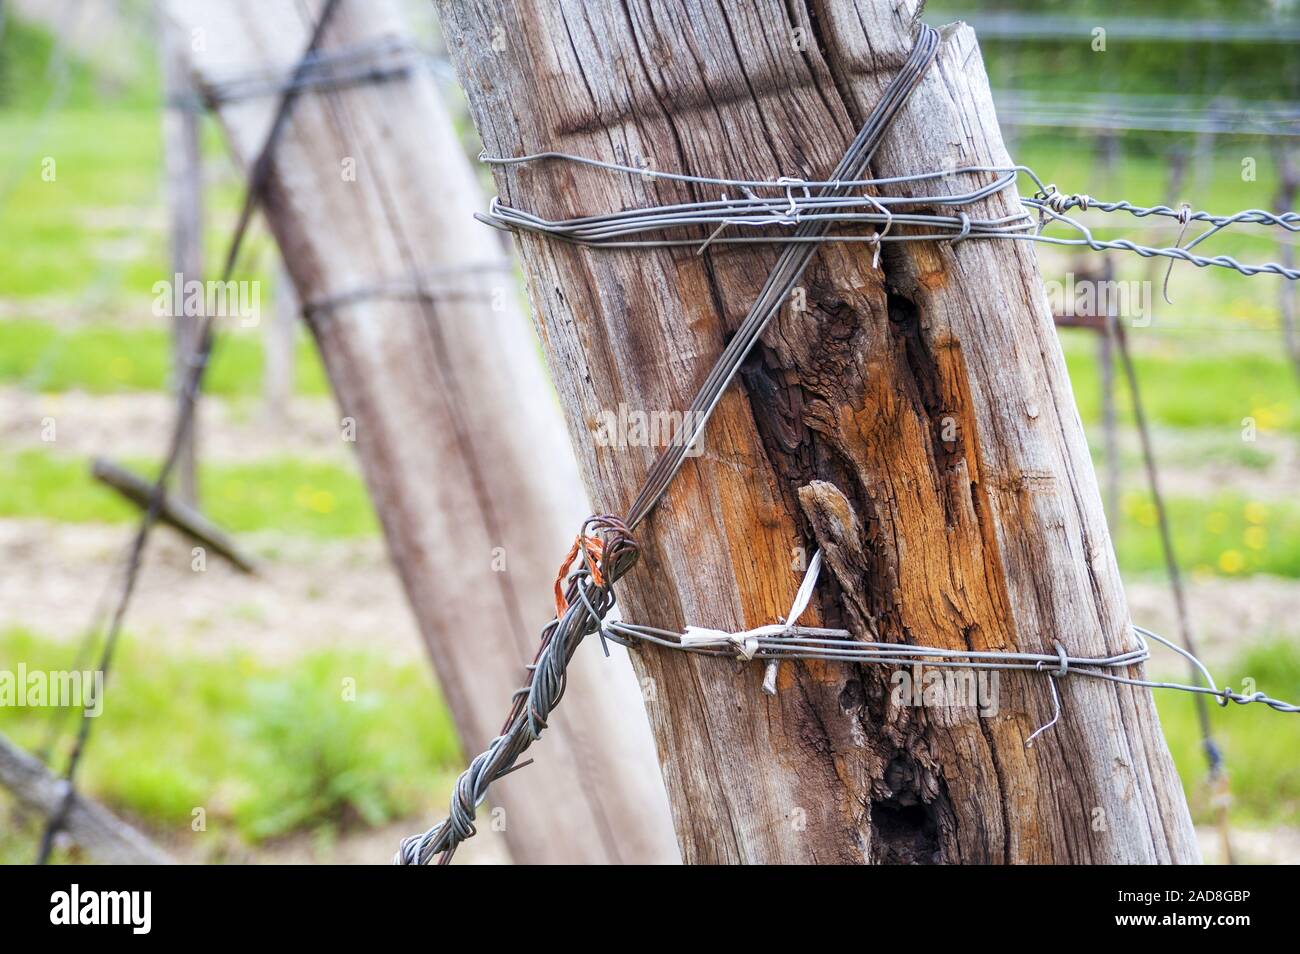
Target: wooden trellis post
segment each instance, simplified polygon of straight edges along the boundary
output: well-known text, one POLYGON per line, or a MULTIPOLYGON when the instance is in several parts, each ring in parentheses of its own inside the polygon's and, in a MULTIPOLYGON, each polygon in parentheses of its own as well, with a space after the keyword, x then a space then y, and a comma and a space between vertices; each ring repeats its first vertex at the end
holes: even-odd
MULTIPOLYGON (((1104 653, 1132 647, 1130 622, 1091 464, 1032 248, 1021 242, 887 245, 877 270, 869 246, 827 245, 710 420, 701 456, 686 464, 657 512, 637 531, 644 557, 617 586, 625 619, 676 630, 688 623, 732 630, 773 622, 787 610, 809 547, 822 547, 828 566, 815 616, 865 637, 958 648, 1104 653)), ((1187 862, 1199 858, 1189 815, 1148 691, 1067 676, 1059 681, 1063 718, 1029 750, 1025 738, 1053 716, 1047 675, 1002 673, 996 716, 969 709, 899 705, 887 670, 817 662, 783 666, 776 698, 761 693, 762 668, 648 648, 633 653, 640 674, 658 689, 650 710, 685 859, 704 862, 1187 862)), ((738 178, 824 177, 913 44, 912 3, 829 0, 790 4, 603 0, 545 3, 439 0, 445 35, 488 152, 511 157, 551 149, 670 171, 738 178)), ((686 407, 778 255, 772 247, 591 250, 528 234, 519 239, 539 328, 596 512, 624 512, 658 448, 601 446, 595 426, 619 407, 661 413, 686 407)), ((959 26, 886 137, 873 169, 880 176, 1007 161, 973 31, 959 26)), ((496 171, 502 200, 550 219, 717 196, 717 190, 555 163, 496 171)), ((991 217, 1013 211, 1002 194, 972 210, 991 217)))
POLYGON ((263 395, 267 414, 278 424, 282 425, 289 420, 290 404, 293 398, 295 378, 296 336, 301 307, 288 272, 282 261, 277 263, 272 314, 263 317, 268 323, 263 332, 264 363, 263 378, 263 395))
MULTIPOLYGON (((180 274, 183 290, 185 282, 204 279, 203 254, 202 176, 199 131, 199 104, 189 71, 189 39, 181 29, 164 18, 159 24, 164 99, 163 116, 163 155, 169 213, 170 281, 180 274)), ((199 342, 200 318, 181 314, 172 317, 173 379, 178 383, 185 380, 189 362, 199 342)), ((178 500, 191 507, 197 506, 197 424, 195 420, 183 442, 175 471, 175 493, 178 500)))
MULTIPOLYGON (((302 92, 276 149, 263 205, 326 365, 341 411, 341 439, 354 440, 372 499, 467 752, 480 750, 497 732, 511 694, 524 680, 540 628, 553 610, 550 591, 557 564, 587 508, 564 428, 526 321, 514 302, 514 282, 499 238, 471 221, 483 199, 427 66, 413 49, 409 68, 302 92)), ((525 784, 502 784, 481 821, 483 829, 501 830, 518 862, 666 862, 678 857, 638 685, 625 660, 604 660, 594 643, 575 660, 569 703, 555 722, 525 784)), ((192 59, 204 88, 238 75, 287 76, 304 48, 321 4, 289 0, 212 3, 172 0, 168 13, 204 39, 192 59)), ((349 52, 360 56, 410 39, 393 4, 345 0, 325 32, 321 56, 349 52)), ((277 103, 275 93, 220 102, 217 112, 235 154, 246 164, 260 150, 277 103)))
MULTIPOLYGON (((67 811, 63 830, 97 862, 116 865, 173 864, 169 855, 140 832, 85 795, 77 793, 67 811)), ((13 794, 18 803, 47 817, 59 806, 63 798, 62 780, 54 775, 40 760, 19 748, 0 734, 0 786, 13 794)))

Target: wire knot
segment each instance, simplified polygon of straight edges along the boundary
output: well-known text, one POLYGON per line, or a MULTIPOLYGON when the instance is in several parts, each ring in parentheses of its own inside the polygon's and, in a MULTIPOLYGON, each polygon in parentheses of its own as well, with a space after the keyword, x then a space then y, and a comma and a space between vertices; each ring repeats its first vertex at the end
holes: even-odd
POLYGON ((680 644, 684 647, 693 647, 700 648, 729 646, 735 648, 739 660, 750 661, 754 659, 759 649, 758 637, 751 631, 733 633, 704 627, 697 627, 688 625, 680 639, 680 644))
POLYGON ((1069 674, 1069 659, 1066 651, 1062 644, 1058 641, 1054 641, 1053 645, 1058 654, 1059 662, 1058 668, 1052 675, 1057 678, 1063 678, 1069 674))
POLYGON ((969 237, 971 230, 971 221, 968 214, 963 211, 959 211, 958 214, 961 227, 959 234, 953 237, 950 242, 951 245, 955 245, 969 237))
POLYGON ((639 546, 631 536, 624 522, 611 514, 587 518, 558 570, 554 585, 554 595, 557 620, 562 619, 576 595, 576 583, 571 583, 566 592, 565 581, 576 558, 582 555, 582 563, 576 573, 586 573, 599 589, 605 589, 630 568, 639 556, 639 546))
POLYGON ((1040 194, 1042 201, 1054 212, 1059 215, 1063 215, 1071 209, 1076 207, 1086 212, 1094 200, 1090 195, 1077 193, 1067 194, 1060 192, 1054 184, 1049 184, 1040 194))
POLYGON ((774 181, 777 186, 785 186, 786 196, 789 202, 789 207, 785 214, 785 224, 795 225, 799 224, 799 211, 794 194, 794 188, 802 188, 804 199, 811 199, 811 194, 808 184, 808 180, 799 177, 781 176, 774 181))

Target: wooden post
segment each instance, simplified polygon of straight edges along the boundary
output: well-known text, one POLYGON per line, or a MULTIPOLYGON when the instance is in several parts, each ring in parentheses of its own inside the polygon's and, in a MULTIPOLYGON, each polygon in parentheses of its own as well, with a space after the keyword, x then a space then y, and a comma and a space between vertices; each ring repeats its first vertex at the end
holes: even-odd
MULTIPOLYGON (((98 803, 78 792, 69 809, 62 829, 95 860, 101 863, 118 865, 173 864, 169 855, 137 830, 119 819, 98 803)), ((19 748, 0 734, 0 786, 10 791, 21 805, 48 817, 63 801, 63 781, 52 773, 40 760, 19 748)))
MULTIPOLYGON (((170 273, 168 281, 203 281, 202 204, 202 176, 199 131, 200 105, 190 73, 188 36, 174 24, 163 18, 159 25, 164 100, 163 117, 163 157, 169 213, 170 273)), ((180 502, 194 508, 198 502, 196 447, 197 420, 192 423, 180 453, 175 471, 175 495, 180 502)), ((173 315, 173 380, 178 384, 186 379, 186 369, 198 343, 200 326, 198 317, 173 315)), ((185 287, 183 283, 175 298, 179 301, 185 287)))
POLYGON ((271 419, 281 426, 287 422, 294 389, 297 330, 301 314, 301 308, 289 274, 281 258, 278 263, 272 313, 263 333, 264 368, 263 373, 263 392, 267 412, 271 419))
MULTIPOLYGON (((556 401, 525 320, 515 303, 515 283, 498 236, 471 221, 484 200, 426 65, 416 56, 406 75, 301 94, 277 149, 263 207, 306 312, 340 405, 343 439, 354 438, 367 485, 467 752, 477 752, 495 736, 553 609, 550 592, 557 566, 588 510, 556 401), (421 301, 404 292, 417 283, 433 298, 421 301)), ((594 642, 578 655, 566 702, 533 766, 493 790, 493 810, 481 813, 483 831, 502 827, 513 856, 519 862, 664 862, 679 857, 638 685, 625 658, 605 660, 594 642)), ((193 55, 203 84, 253 71, 287 75, 300 54, 321 5, 253 0, 216 4, 178 0, 167 7, 177 21, 203 30, 207 43, 193 55)), ((373 50, 380 41, 410 39, 393 4, 344 0, 326 32, 323 50, 373 50)), ((246 162, 259 151, 275 107, 274 95, 222 103, 217 113, 236 155, 246 162)))
MULTIPOLYGON (((788 608, 805 554, 820 545, 830 570, 808 615, 873 638, 946 647, 1051 652, 1055 640, 1085 656, 1121 651, 1135 644, 1094 474, 1031 246, 1022 242, 886 245, 879 270, 865 245, 823 246, 790 307, 778 317, 709 422, 702 455, 687 463, 659 509, 637 532, 644 556, 618 586, 624 618, 677 631, 686 623, 731 630, 775 622, 788 608)), ((1148 691, 1069 676, 1059 681, 1062 720, 1027 750, 1026 737, 1053 716, 1047 675, 1002 673, 996 713, 896 704, 888 670, 822 662, 783 666, 776 698, 761 693, 762 668, 649 648, 633 653, 639 672, 658 689, 650 710, 685 859, 694 862, 1188 862, 1199 858, 1187 807, 1148 691)), ((509 157, 551 149, 664 170, 739 178, 824 177, 913 45, 912 3, 827 0, 734 4, 623 0, 552 3, 439 0, 445 36, 487 151, 509 157)), ((541 333, 596 512, 624 513, 658 449, 598 446, 592 424, 617 407, 662 412, 685 409, 779 252, 754 246, 671 249, 585 249, 529 234, 518 238, 541 333)), ((881 176, 1007 161, 973 30, 951 29, 937 62, 887 134, 873 170, 881 176)), ((553 163, 496 172, 502 200, 550 219, 667 202, 718 198, 718 190, 553 163)), ((1004 195, 982 202, 971 215, 1008 215, 1013 204, 1004 195)))

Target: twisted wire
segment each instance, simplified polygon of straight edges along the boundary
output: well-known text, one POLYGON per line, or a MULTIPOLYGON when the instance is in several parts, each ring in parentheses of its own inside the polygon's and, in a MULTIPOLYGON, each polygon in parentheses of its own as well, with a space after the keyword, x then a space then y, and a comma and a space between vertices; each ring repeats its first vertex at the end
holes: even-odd
POLYGON ((317 49, 301 59, 288 71, 265 68, 234 74, 204 81, 201 94, 170 98, 167 103, 169 107, 201 111, 248 99, 297 93, 310 90, 329 91, 371 83, 380 83, 404 77, 417 67, 430 61, 430 54, 406 37, 385 36, 374 40, 343 47, 317 49))
POLYGON ((611 585, 634 565, 640 553, 623 520, 611 515, 589 517, 582 527, 582 537, 598 533, 604 544, 597 564, 586 549, 580 549, 583 565, 567 577, 567 610, 546 626, 526 684, 514 694, 512 707, 500 733, 457 779, 446 819, 423 833, 404 838, 393 860, 395 864, 427 864, 437 855, 441 864, 448 864, 460 843, 475 834, 475 814, 492 783, 528 763, 516 764, 519 757, 542 734, 550 714, 564 694, 567 683, 567 666, 581 640, 601 629, 601 623, 615 603, 611 585))
POLYGON ((494 288, 478 286, 472 281, 456 286, 462 280, 495 273, 510 274, 514 265, 507 259, 467 263, 426 270, 411 278, 391 278, 344 290, 303 303, 301 311, 309 321, 354 305, 376 301, 457 302, 489 301, 494 293, 494 288))
POLYGON ((1241 694, 1228 687, 1220 688, 1200 661, 1170 641, 1136 624, 1131 627, 1141 646, 1112 656, 1091 657, 1045 653, 957 650, 915 645, 856 641, 847 630, 775 624, 764 628, 769 634, 754 637, 755 645, 752 656, 728 639, 712 645, 682 643, 682 633, 625 622, 605 623, 605 637, 630 649, 641 643, 697 654, 763 661, 803 660, 896 666, 918 665, 966 670, 1039 671, 1051 665, 1057 674, 1063 661, 1069 673, 1141 687, 1183 691, 1216 697, 1223 706, 1229 701, 1241 704, 1260 703, 1279 712, 1300 713, 1300 706, 1267 696, 1262 692, 1241 694), (1111 671, 1138 665, 1150 660, 1150 650, 1145 638, 1152 638, 1191 660, 1209 680, 1210 685, 1196 685, 1126 676, 1111 671))
MULTIPOLYGON (((830 222, 820 219, 800 223, 786 244, 747 315, 709 373, 683 419, 692 422, 691 432, 667 447, 650 470, 627 515, 627 526, 633 530, 661 499, 743 361, 801 277, 817 247, 816 237, 827 235, 830 222)), ((826 184, 818 188, 818 197, 844 197, 850 188, 842 183, 862 179, 890 124, 937 57, 940 39, 937 31, 923 24, 907 61, 892 79, 826 184)))
POLYGON ((633 209, 553 221, 493 199, 487 212, 475 218, 504 231, 530 231, 579 245, 618 248, 706 247, 712 244, 776 244, 836 242, 866 243, 931 241, 1018 240, 1103 251, 1115 250, 1188 262, 1198 267, 1225 267, 1246 276, 1269 274, 1300 281, 1300 270, 1276 263, 1246 264, 1229 255, 1200 256, 1190 250, 1229 226, 1247 224, 1300 232, 1300 213, 1250 209, 1227 215, 1164 206, 1138 206, 1126 200, 1099 200, 1085 194, 1066 194, 1047 184, 1028 166, 972 166, 876 179, 838 176, 822 181, 779 176, 776 180, 734 179, 666 172, 557 152, 543 152, 515 158, 480 156, 486 164, 508 167, 539 161, 561 161, 617 173, 738 190, 738 196, 633 209), (1143 217, 1172 217, 1184 224, 1203 223, 1211 227, 1184 246, 1149 246, 1126 239, 1100 240, 1081 221, 1065 213, 1075 208, 1143 217), (917 211, 892 211, 901 207, 961 207, 1005 192, 1013 194, 1019 175, 1027 175, 1039 189, 1032 197, 1015 195, 1021 211, 994 218, 973 218, 963 210, 946 215, 917 211), (981 174, 995 174, 994 181, 957 193, 927 192, 898 196, 849 194, 847 190, 922 183, 981 174), (685 237, 640 238, 636 236, 695 226, 717 226, 707 238, 685 237), (811 224, 823 227, 753 235, 721 234, 723 229, 775 229, 811 224), (1059 223, 1079 233, 1077 238, 1044 234, 1044 226, 1059 223), (830 227, 876 226, 874 233, 832 231, 830 227), (928 229, 920 232, 895 232, 895 227, 928 229))
MULTIPOLYGON (((1242 695, 1225 686, 1221 690, 1209 670, 1194 653, 1141 626, 1131 626, 1138 645, 1124 652, 1096 657, 1071 656, 1059 642, 1054 643, 1055 654, 1015 651, 935 648, 908 644, 856 640, 847 629, 799 626, 796 622, 808 605, 822 569, 821 551, 817 550, 810 561, 787 620, 734 633, 688 625, 683 633, 621 621, 605 624, 603 636, 631 648, 642 642, 669 649, 713 655, 732 655, 743 661, 762 660, 770 668, 784 659, 904 666, 913 665, 976 670, 1039 670, 1054 665, 1053 675, 1062 678, 1071 673, 1140 687, 1170 689, 1215 696, 1224 707, 1230 701, 1240 704, 1261 703, 1279 712, 1300 713, 1300 707, 1257 692, 1242 695), (1206 684, 1195 685, 1154 680, 1113 672, 1142 664, 1150 658, 1149 637, 1186 658, 1206 684)), ((1031 734, 1026 744, 1055 722, 1031 734)), ((1052 691, 1059 710, 1059 699, 1052 691)))

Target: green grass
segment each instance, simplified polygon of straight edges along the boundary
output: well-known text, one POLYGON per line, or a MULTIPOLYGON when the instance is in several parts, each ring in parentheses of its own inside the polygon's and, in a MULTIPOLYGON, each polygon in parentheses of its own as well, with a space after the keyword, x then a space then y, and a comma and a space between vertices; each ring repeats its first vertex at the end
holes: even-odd
MULTIPOLYGON (((376 534, 378 525, 363 484, 355 473, 336 464, 275 457, 250 463, 200 466, 200 499, 205 514, 222 528, 235 533, 272 530, 283 534, 322 538, 352 538, 376 534)), ((66 457, 34 449, 0 457, 0 518, 41 518, 72 523, 87 522, 118 523, 138 518, 139 511, 89 476, 88 461, 78 457, 66 457)), ((123 464, 144 475, 153 475, 157 465, 125 460, 123 464)))
MULTIPOLYGON (((156 107, 114 107, 58 112, 36 129, 31 116, 0 111, 0 191, 0 232, 0 290, 7 299, 60 298, 79 300, 104 309, 147 314, 154 300, 153 283, 171 278, 166 239, 166 216, 162 177, 159 112, 156 107)), ((218 179, 204 192, 206 278, 218 277, 243 194, 243 182, 218 179)), ((261 266, 275 261, 274 243, 256 224, 250 231, 234 279, 269 281, 261 266)), ((205 127, 204 146, 206 164, 228 172, 224 144, 205 127)))
MULTIPOLYGON (((1290 501, 1258 502, 1234 492, 1224 492, 1208 500, 1175 497, 1167 500, 1174 545, 1180 564, 1197 575, 1235 577, 1266 574, 1292 579, 1300 578, 1300 506, 1290 501)), ((1124 574, 1162 573, 1163 559, 1157 528, 1155 508, 1148 494, 1134 492, 1122 496, 1123 521, 1118 538, 1118 559, 1124 574)))
MULTIPOLYGON (((1300 433, 1300 391, 1293 371, 1279 346, 1266 351, 1224 350, 1205 342, 1160 341, 1135 349, 1134 361, 1146 413, 1153 423, 1170 428, 1211 428, 1240 439, 1245 418, 1251 418, 1259 435, 1277 432, 1300 433)), ((1101 388, 1096 350, 1092 333, 1066 332, 1062 338, 1075 399, 1085 423, 1096 424, 1101 420, 1101 388)), ((1122 420, 1131 420, 1131 403, 1123 377, 1117 379, 1116 402, 1122 420)), ((1146 334, 1141 329, 1129 333, 1131 338, 1146 334)))
MULTIPOLYGON (((1300 763, 1295 756, 1300 750, 1300 720, 1257 705, 1220 707, 1211 702, 1211 724, 1226 761, 1232 793, 1231 819, 1239 823, 1300 825, 1300 763)), ((1162 725, 1197 821, 1211 821, 1214 817, 1205 783, 1206 767, 1194 702, 1187 694, 1158 690, 1154 693, 1162 725)), ((1300 698, 1300 648, 1293 643, 1277 641, 1258 645, 1242 655, 1228 671, 1216 675, 1241 692, 1244 687, 1290 701, 1300 698), (1253 680, 1253 687, 1243 681, 1248 678, 1253 680)))
MULTIPOLYGON (((49 33, 10 14, 5 17, 4 30, 0 35, 0 107, 8 111, 39 114, 54 92, 57 78, 51 55, 55 48, 54 39, 49 33)), ((94 76, 92 70, 72 57, 66 57, 67 78, 59 95, 64 103, 84 106, 94 100, 94 76)))
MULTIPOLYGON (((35 391, 55 393, 76 390, 97 394, 127 391, 154 391, 168 388, 171 377, 171 335, 165 327, 123 328, 105 324, 82 325, 60 330, 48 322, 32 319, 0 320, 0 383, 14 384, 35 391)), ((221 396, 245 396, 261 393, 264 356, 261 335, 233 333, 219 336, 203 386, 203 392, 221 396)), ((323 395, 330 392, 317 351, 309 340, 300 340, 296 356, 295 390, 300 394, 323 395)))
MULTIPOLYGON (((300 831, 333 832, 354 824, 379 825, 427 808, 447 790, 463 762, 450 717, 425 664, 395 664, 372 652, 321 651, 285 664, 268 664, 240 652, 217 658, 187 656, 139 644, 127 635, 105 693, 103 712, 94 725, 81 776, 84 789, 109 805, 162 829, 190 832, 194 809, 205 809, 208 836, 256 842, 300 831)), ((0 659, 7 668, 24 661, 29 670, 69 667, 73 647, 18 629, 0 632, 0 659)), ((42 743, 53 709, 0 707, 0 731, 31 752, 42 743)))
MULTIPOLYGON (((56 93, 56 78, 47 71, 53 42, 48 32, 9 16, 0 39, 0 289, 7 298, 72 296, 95 305, 147 309, 153 282, 168 276, 161 154, 161 102, 157 68, 150 63, 132 72, 125 87, 105 82, 91 67, 69 55, 67 88, 56 93)), ((224 186, 206 196, 210 213, 225 213, 235 201, 224 186)), ((225 150, 205 119, 204 155, 221 158, 225 150)), ((138 53, 144 61, 152 58, 153 41, 142 37, 138 53)), ((213 245, 207 249, 210 267, 215 267, 221 249, 213 245)))
POLYGON ((136 300, 148 307, 152 283, 166 275, 166 259, 161 216, 159 121, 156 110, 118 108, 102 112, 93 109, 55 114, 34 136, 31 116, 0 112, 0 167, 12 189, 0 209, 4 238, 0 260, 0 285, 7 297, 58 295, 89 295, 113 301, 136 300), (52 161, 52 179, 46 178, 47 161, 52 161))
MULTIPOLYGON (((291 665, 267 665, 244 654, 202 659, 144 648, 127 636, 85 764, 85 789, 117 809, 149 821, 156 828, 188 833, 196 806, 206 810, 208 835, 254 842, 298 831, 334 831, 351 823, 379 824, 422 809, 447 788, 462 761, 449 720, 424 665, 394 665, 368 653, 315 652, 291 665), (356 701, 344 701, 345 679, 355 679, 356 701)), ((1258 706, 1212 707, 1213 725, 1232 777, 1233 819, 1238 824, 1300 824, 1300 723, 1258 706)), ((1176 692, 1155 692, 1162 725, 1198 821, 1211 819, 1198 723, 1191 698, 1176 692)), ((1253 687, 1280 698, 1300 698, 1300 647, 1278 641, 1253 647, 1223 674, 1236 689, 1253 687)), ((0 659, 9 667, 21 660, 32 670, 67 667, 71 648, 20 629, 0 633, 0 659)), ((40 745, 51 710, 0 708, 0 731, 30 750, 40 745)), ((0 837, 0 861, 28 860, 32 843, 11 833, 0 837)))
MULTIPOLYGON (((332 463, 280 458, 241 464, 200 466, 200 491, 205 512, 221 526, 233 532, 273 531, 322 538, 349 538, 377 533, 377 524, 362 481, 354 472, 332 463)), ((1237 493, 1224 492, 1209 500, 1179 497, 1168 498, 1176 551, 1182 565, 1196 574, 1241 577, 1262 573, 1300 580, 1300 505, 1290 501, 1259 502, 1237 493)), ((87 461, 34 449, 0 457, 0 517, 41 518, 66 522, 120 522, 136 518, 137 511, 89 477, 87 461)), ((1118 559, 1124 573, 1157 574, 1164 570, 1153 505, 1147 495, 1133 491, 1122 498, 1123 514, 1118 540, 1118 559)), ((130 460, 126 464, 144 475, 153 472, 149 464, 130 460)))

